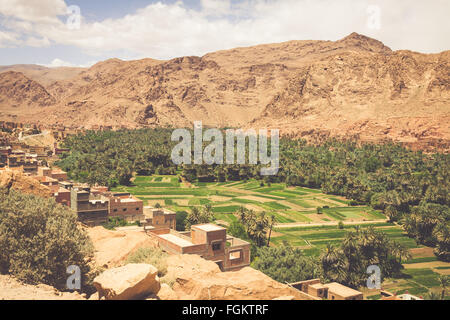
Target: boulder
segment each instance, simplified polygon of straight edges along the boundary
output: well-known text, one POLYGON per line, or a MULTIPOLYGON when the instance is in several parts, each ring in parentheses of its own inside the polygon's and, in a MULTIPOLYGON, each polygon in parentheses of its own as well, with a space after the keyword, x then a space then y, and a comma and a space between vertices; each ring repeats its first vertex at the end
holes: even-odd
POLYGON ((179 298, 175 291, 167 284, 165 283, 163 283, 157 295, 160 300, 179 300, 179 298))
POLYGON ((159 278, 157 276, 157 270, 154 266, 147 264, 127 264, 127 265, 120 267, 107 270, 94 279, 94 285, 98 292, 99 298, 105 297, 106 300, 125 300, 142 299, 152 294, 157 294, 160 288, 159 278))
POLYGON ((293 296, 282 296, 278 297, 271 300, 295 300, 295 297, 293 296))

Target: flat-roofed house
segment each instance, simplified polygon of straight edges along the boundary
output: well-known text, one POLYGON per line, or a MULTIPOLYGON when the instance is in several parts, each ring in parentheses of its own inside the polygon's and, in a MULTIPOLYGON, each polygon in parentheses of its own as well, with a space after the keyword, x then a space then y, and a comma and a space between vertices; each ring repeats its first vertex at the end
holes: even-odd
POLYGON ((121 217, 128 221, 139 221, 144 218, 143 211, 143 201, 137 198, 129 193, 119 192, 108 192, 102 194, 109 199, 109 216, 116 217, 121 217))
POLYGON ((58 180, 55 179, 49 176, 34 176, 32 177, 40 182, 40 184, 47 186, 53 193, 58 192, 59 188, 60 188, 58 180))
POLYGON ((338 283, 334 282, 327 284, 322 284, 319 278, 301 281, 288 284, 291 286, 312 296, 324 299, 333 300, 362 300, 363 296, 362 292, 353 289, 338 283))
POLYGON ((323 286, 327 288, 328 288, 328 297, 327 295, 328 300, 362 300, 363 296, 362 292, 353 289, 343 285, 336 282, 331 282, 333 283, 324 284, 323 286))
POLYGON ((94 195, 90 194, 89 188, 79 188, 75 187, 70 190, 71 194, 70 204, 72 209, 78 214, 78 220, 89 226, 93 226, 102 224, 108 221, 109 199, 101 195, 94 195))
POLYGON ((165 209, 159 208, 155 208, 148 206, 143 207, 143 211, 145 218, 144 228, 149 228, 153 229, 158 228, 163 228, 176 229, 176 213, 170 211, 165 209))
POLYGON ((56 202, 62 204, 66 205, 70 207, 70 203, 71 195, 70 190, 64 189, 66 188, 59 187, 58 191, 54 193, 54 197, 56 202))
POLYGON ((146 230, 150 236, 158 241, 160 248, 167 252, 175 254, 197 254, 206 259, 216 262, 222 271, 226 271, 237 270, 250 264, 250 244, 238 238, 227 236, 226 229, 214 224, 208 223, 191 226, 191 232, 178 232, 169 228, 151 228, 146 230))

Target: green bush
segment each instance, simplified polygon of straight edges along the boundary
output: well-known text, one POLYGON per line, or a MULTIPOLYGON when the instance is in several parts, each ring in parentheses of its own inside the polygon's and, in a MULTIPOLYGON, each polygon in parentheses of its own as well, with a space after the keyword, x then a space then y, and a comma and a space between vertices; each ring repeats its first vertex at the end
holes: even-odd
POLYGON ((316 278, 321 276, 320 266, 314 258, 304 256, 301 250, 297 248, 293 248, 289 246, 284 245, 277 247, 263 247, 258 249, 258 256, 252 264, 252 267, 264 273, 275 280, 283 283, 287 282, 289 283, 316 278))
POLYGON ((121 217, 110 217, 109 219, 108 217, 108 222, 103 224, 103 227, 107 229, 112 230, 116 228, 116 227, 120 227, 127 226, 128 224, 126 220, 121 217))
POLYGON ((126 263, 143 263, 150 264, 157 268, 159 277, 163 277, 167 272, 167 263, 166 259, 168 254, 162 251, 161 249, 157 248, 143 247, 145 248, 140 248, 128 257, 126 263))
POLYGON ((188 213, 185 211, 177 211, 176 214, 176 230, 179 231, 185 231, 186 227, 186 220, 188 213))
POLYGON ((69 276, 66 272, 69 265, 76 265, 80 268, 82 275, 82 291, 86 290, 92 276, 88 261, 93 253, 93 246, 87 234, 78 227, 76 214, 68 208, 58 204, 52 199, 47 199, 32 195, 28 195, 12 190, 0 189, 0 273, 11 274, 23 281, 31 284, 44 283, 62 290, 66 289, 66 281, 69 276))

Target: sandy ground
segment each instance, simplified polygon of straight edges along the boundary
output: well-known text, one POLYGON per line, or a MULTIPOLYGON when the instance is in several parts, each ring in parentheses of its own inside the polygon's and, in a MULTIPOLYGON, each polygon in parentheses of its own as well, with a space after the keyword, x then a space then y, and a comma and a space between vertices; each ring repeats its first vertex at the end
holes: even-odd
POLYGON ((60 292, 53 287, 41 284, 35 286, 31 285, 24 284, 12 277, 8 275, 0 275, 0 300, 84 300, 85 298, 77 293, 64 292, 60 292))

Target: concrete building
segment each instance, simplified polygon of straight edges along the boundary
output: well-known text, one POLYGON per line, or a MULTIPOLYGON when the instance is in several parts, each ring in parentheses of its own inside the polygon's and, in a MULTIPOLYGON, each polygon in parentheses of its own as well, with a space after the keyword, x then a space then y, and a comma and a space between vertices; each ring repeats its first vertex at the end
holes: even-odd
POLYGON ((230 271, 239 269, 250 264, 250 243, 231 236, 227 236, 226 229, 217 225, 208 223, 208 224, 193 225, 190 232, 178 232, 169 228, 162 228, 146 229, 147 234, 158 241, 160 248, 168 253, 177 254, 197 254, 208 260, 215 261, 222 271, 230 271))
POLYGON ((24 151, 20 150, 13 150, 9 155, 7 159, 7 166, 12 169, 16 168, 20 168, 24 171, 23 172, 32 174, 36 173, 38 168, 38 164, 37 159, 26 154, 24 151))
POLYGON ((40 182, 40 184, 47 186, 53 193, 58 192, 60 188, 58 180, 55 179, 49 176, 43 176, 37 175, 39 176, 33 176, 33 178, 40 182))
POLYGON ((102 224, 108 222, 109 202, 108 198, 101 195, 96 196, 91 194, 89 188, 85 189, 73 187, 70 191, 70 203, 71 207, 78 215, 78 220, 89 226, 93 226, 102 224))
POLYGON ((66 188, 59 187, 58 191, 54 193, 54 197, 56 202, 61 204, 66 205, 70 207, 71 194, 70 190, 64 189, 66 188))
POLYGON ((66 181, 68 178, 67 173, 58 168, 40 167, 39 167, 37 171, 37 175, 40 176, 45 176, 50 177, 57 180, 58 181, 66 181))
POLYGON ((328 288, 328 294, 327 298, 330 300, 363 300, 363 296, 362 292, 353 289, 340 284, 336 282, 333 282, 328 284, 324 284, 324 287, 328 288))
POLYGON ((135 197, 129 193, 121 192, 107 192, 102 194, 109 199, 109 216, 114 217, 120 217, 128 221, 140 221, 144 219, 143 210, 143 201, 135 197))
POLYGON ((145 220, 144 225, 144 229, 167 228, 171 229, 176 230, 176 213, 166 210, 159 208, 154 208, 147 205, 144 209, 144 218, 145 220))
POLYGON ((363 300, 363 293, 353 289, 335 282, 327 284, 322 284, 320 279, 312 279, 289 284, 293 287, 312 296, 324 299, 333 300, 363 300))

